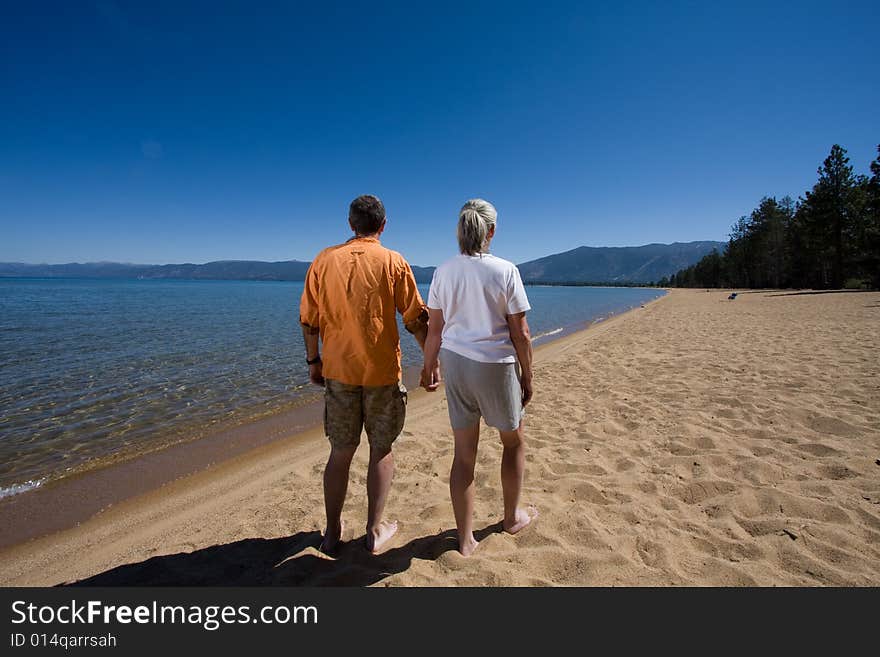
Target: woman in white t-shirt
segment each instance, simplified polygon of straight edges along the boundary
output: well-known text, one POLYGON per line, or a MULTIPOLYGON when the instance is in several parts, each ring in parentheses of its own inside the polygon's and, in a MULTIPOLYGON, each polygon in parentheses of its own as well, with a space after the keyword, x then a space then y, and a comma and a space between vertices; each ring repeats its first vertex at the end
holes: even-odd
POLYGON ((458 240, 461 254, 443 264, 435 271, 428 298, 429 329, 424 351, 424 365, 421 384, 429 391, 436 390, 442 379, 445 383, 449 415, 455 441, 455 453, 450 478, 450 490, 458 531, 460 552, 467 557, 478 546, 473 534, 474 474, 481 419, 499 430, 503 447, 501 473, 504 507, 503 529, 512 535, 525 527, 538 514, 534 507, 520 508, 519 501, 524 472, 523 409, 532 397, 532 350, 526 314, 530 307, 519 272, 514 264, 490 254, 489 247, 496 230, 497 212, 487 200, 475 199, 467 202, 459 213, 458 240))

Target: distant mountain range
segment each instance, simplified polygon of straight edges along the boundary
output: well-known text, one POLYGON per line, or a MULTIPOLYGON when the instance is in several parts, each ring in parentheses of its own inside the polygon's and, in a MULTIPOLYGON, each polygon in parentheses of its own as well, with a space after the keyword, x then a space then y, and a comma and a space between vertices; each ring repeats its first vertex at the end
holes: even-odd
POLYGON ((633 247, 579 247, 569 251, 544 257, 518 265, 523 280, 532 283, 641 283, 656 282, 696 263, 714 249, 723 250, 725 242, 697 241, 687 243, 655 244, 633 247))
MULTIPOLYGON (((580 247, 571 251, 553 255, 518 265, 523 279, 528 282, 539 283, 645 283, 657 281, 697 262, 714 248, 722 250, 723 242, 692 242, 667 245, 655 244, 637 247, 580 247)), ((106 262, 96 263, 46 264, 0 263, 0 277, 59 278, 105 278, 303 281, 310 263, 295 260, 276 262, 246 261, 219 261, 199 264, 139 265, 106 262)), ((434 267, 412 267, 418 283, 430 283, 434 267)))
POLYGON ((295 261, 281 262, 235 261, 221 261, 198 264, 140 265, 106 262, 78 264, 37 265, 14 263, 0 263, 0 276, 47 277, 127 278, 164 279, 277 280, 303 280, 310 263, 295 261))
MULTIPOLYGON (((293 260, 276 262, 252 261, 220 261, 198 264, 140 265, 108 262, 90 263, 48 264, 0 263, 0 277, 53 278, 106 278, 151 279, 299 281, 303 281, 311 262, 293 260)), ((418 282, 430 283, 435 267, 411 267, 418 282)))

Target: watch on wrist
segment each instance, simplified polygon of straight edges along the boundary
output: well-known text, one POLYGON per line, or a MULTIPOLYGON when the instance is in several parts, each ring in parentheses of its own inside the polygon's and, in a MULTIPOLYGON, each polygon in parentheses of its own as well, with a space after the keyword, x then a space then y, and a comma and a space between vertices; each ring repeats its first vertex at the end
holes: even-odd
POLYGON ((312 365, 317 364, 322 362, 321 359, 320 355, 318 355, 313 359, 309 360, 307 357, 306 361, 307 365, 312 365))

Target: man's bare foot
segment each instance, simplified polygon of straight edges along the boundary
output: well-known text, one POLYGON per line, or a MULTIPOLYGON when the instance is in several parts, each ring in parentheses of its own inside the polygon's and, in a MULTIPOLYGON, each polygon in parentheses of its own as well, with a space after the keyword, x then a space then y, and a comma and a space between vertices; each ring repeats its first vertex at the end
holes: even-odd
POLYGON ((367 531, 366 536, 366 545, 368 550, 376 555, 388 541, 398 530, 398 525, 397 521, 382 521, 375 527, 367 531))
POLYGON ((324 535, 321 543, 319 547, 319 551, 328 554, 332 553, 339 546, 345 526, 345 521, 342 520, 337 531, 330 532, 329 529, 325 529, 324 535))
POLYGON ((474 552, 478 545, 478 543, 475 539, 472 534, 469 538, 463 540, 459 537, 459 550, 463 557, 468 557, 474 552))
POLYGON ((533 506, 529 506, 525 509, 517 508, 513 521, 509 523, 505 520, 503 524, 504 531, 510 534, 515 534, 530 524, 538 515, 537 509, 533 506))

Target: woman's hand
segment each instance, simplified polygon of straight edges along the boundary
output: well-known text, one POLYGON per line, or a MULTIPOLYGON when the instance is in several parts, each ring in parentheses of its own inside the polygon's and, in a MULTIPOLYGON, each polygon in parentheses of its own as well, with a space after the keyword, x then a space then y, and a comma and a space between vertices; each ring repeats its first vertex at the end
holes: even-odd
POLYGON ((521 377, 520 382, 522 393, 522 402, 523 408, 529 403, 533 396, 532 381, 530 376, 528 377, 521 377))
POLYGON ((442 381, 440 370, 439 362, 430 370, 423 368, 420 377, 420 385, 430 392, 436 391, 442 381))

